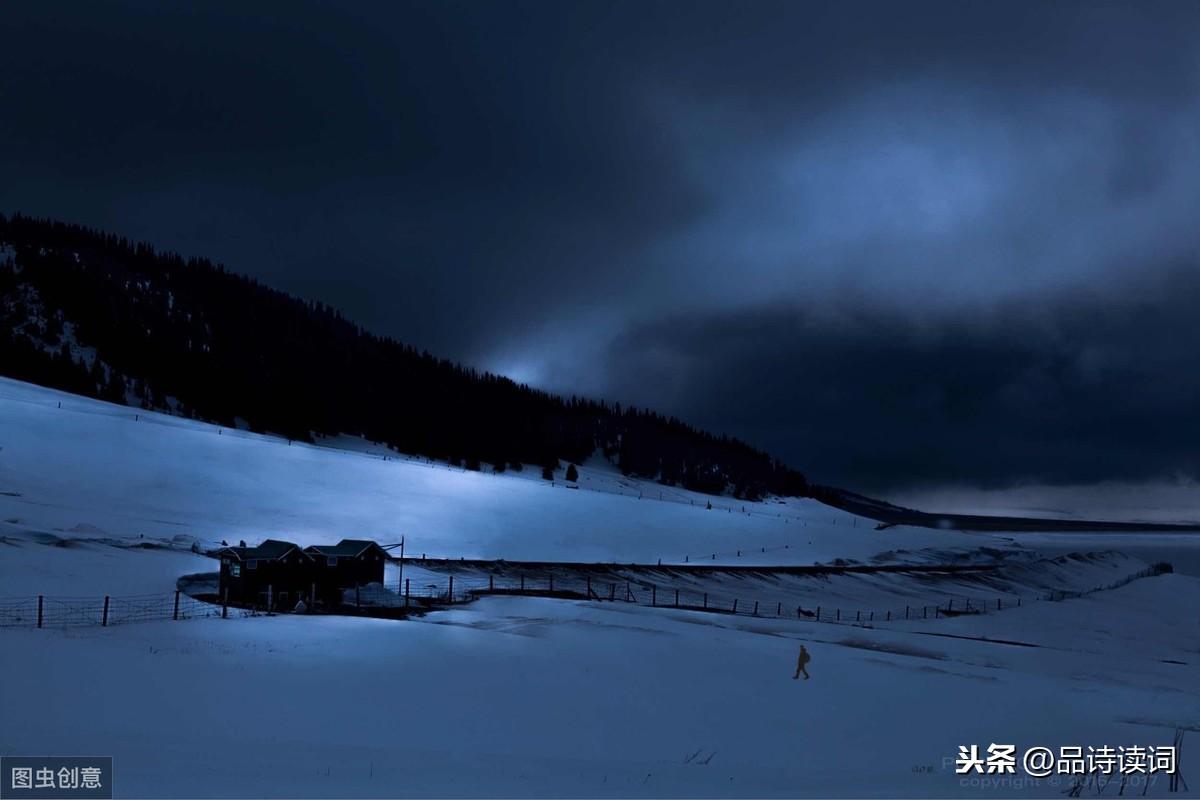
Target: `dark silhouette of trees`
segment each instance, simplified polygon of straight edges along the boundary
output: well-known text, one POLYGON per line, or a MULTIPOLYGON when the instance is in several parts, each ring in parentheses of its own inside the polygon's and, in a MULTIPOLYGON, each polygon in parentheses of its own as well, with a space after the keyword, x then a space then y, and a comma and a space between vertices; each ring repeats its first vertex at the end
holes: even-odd
POLYGON ((565 475, 565 480, 571 482, 578 482, 579 476, 575 463, 572 463, 568 465, 565 475))
POLYGON ((706 492, 756 499, 767 493, 802 495, 808 487, 802 474, 738 440, 710 434, 654 412, 576 397, 567 399, 454 363, 366 331, 323 303, 298 300, 203 259, 188 259, 105 233, 53 221, 0 216, 0 369, 5 375, 81 394, 310 442, 314 436, 359 435, 398 451, 480 470, 481 465, 543 464, 543 476, 551 480, 561 458, 572 464, 567 473, 598 449, 617 463, 622 472, 706 492))

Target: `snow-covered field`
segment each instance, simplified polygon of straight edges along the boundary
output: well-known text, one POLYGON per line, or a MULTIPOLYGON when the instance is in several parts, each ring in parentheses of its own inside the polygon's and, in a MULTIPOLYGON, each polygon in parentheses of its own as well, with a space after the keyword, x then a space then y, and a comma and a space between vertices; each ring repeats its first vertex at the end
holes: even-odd
MULTIPOLYGON (((406 535, 410 553, 434 556, 587 561, 681 561, 745 551, 742 563, 796 562, 798 546, 803 563, 840 557, 865 558, 906 538, 877 534, 869 522, 805 499, 759 504, 720 498, 707 510, 708 496, 624 478, 608 465, 583 466, 578 491, 541 480, 539 469, 488 475, 405 458, 357 441, 330 442, 355 449, 307 445, 99 402, 0 378, 0 517, 14 526, 94 536, 170 538, 182 534, 212 544, 221 540, 282 538, 305 544, 344 537, 365 537, 391 543, 406 535)), ((925 531, 916 542, 961 546, 961 537, 925 531)))
MULTIPOLYGON (((726 616, 610 603, 496 597, 407 621, 291 616, 195 620, 53 630, 0 628, 0 754, 113 754, 118 796, 342 796, 1061 796, 1067 780, 953 773, 959 745, 1169 745, 1176 727, 1200 729, 1200 578, 1175 573, 1061 602, 1035 602, 986 616, 856 626, 726 616), (811 680, 791 680, 800 642, 812 652, 811 680)), ((496 476, 447 469, 344 439, 307 446, 76 397, 0 379, 0 596, 166 593, 181 574, 212 570, 214 562, 188 551, 189 545, 275 537, 307 544, 353 536, 406 542, 416 555, 544 560, 758 564, 868 560, 884 551, 888 563, 989 548, 1022 551, 1028 538, 897 528, 878 533, 870 523, 807 501, 750 503, 706 497, 624 478, 600 461, 583 466, 578 491, 542 481, 533 469, 496 476)), ((1146 564, 1123 555, 1053 567, 1027 553, 1011 557, 1036 567, 1003 590, 1083 589, 1146 564)), ((850 577, 788 590, 861 602, 948 590, 891 574, 881 581, 850 577)), ((1200 787, 1197 732, 1189 733, 1180 766, 1196 792, 1200 787)), ((1119 549, 1126 538, 1072 538, 1081 551, 1119 549)), ((1165 540, 1158 552, 1194 548, 1193 540, 1165 540)), ((1157 775, 1146 795, 1167 796, 1167 779, 1157 775)))

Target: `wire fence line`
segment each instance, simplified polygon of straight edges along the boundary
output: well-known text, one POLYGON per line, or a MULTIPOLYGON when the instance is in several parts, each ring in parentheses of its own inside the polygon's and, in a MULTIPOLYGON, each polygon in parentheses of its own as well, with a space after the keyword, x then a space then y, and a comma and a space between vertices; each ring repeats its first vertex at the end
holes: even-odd
POLYGON ((689 587, 663 586, 644 580, 600 580, 543 576, 533 579, 524 576, 500 579, 491 576, 450 582, 438 598, 441 602, 458 603, 489 595, 517 595, 559 597, 602 602, 619 602, 645 606, 753 617, 788 618, 834 623, 850 624, 921 619, 937 619, 964 614, 989 613, 1019 606, 1027 600, 1020 595, 1004 592, 976 596, 956 595, 886 607, 869 607, 869 603, 851 604, 844 600, 828 602, 798 602, 794 596, 784 599, 777 597, 689 587))
POLYGON ((235 615, 246 616, 253 614, 253 610, 228 608, 195 598, 180 591, 167 594, 149 594, 125 596, 79 597, 60 597, 36 596, 17 598, 0 598, 0 627, 45 627, 104 626, 163 620, 176 620, 235 615))
POLYGON ((376 583, 344 590, 342 605, 332 606, 311 602, 287 608, 272 602, 272 592, 267 592, 262 602, 243 607, 191 596, 183 592, 126 596, 0 598, 0 626, 49 628, 116 625, 150 621, 242 617, 279 613, 326 613, 393 617, 470 602, 484 596, 514 595, 617 603, 762 618, 788 618, 835 624, 868 625, 909 620, 935 620, 973 614, 990 614, 1021 607, 1023 603, 1074 599, 1126 585, 1136 580, 1169 572, 1169 567, 1160 564, 1123 577, 1115 582, 1085 590, 1055 590, 1026 595, 998 592, 990 594, 943 596, 935 600, 864 609, 838 600, 830 604, 805 604, 789 599, 738 596, 725 592, 663 586, 639 580, 594 580, 589 577, 564 579, 560 576, 495 576, 464 578, 451 575, 441 580, 420 580, 415 586, 410 578, 396 591, 376 583))

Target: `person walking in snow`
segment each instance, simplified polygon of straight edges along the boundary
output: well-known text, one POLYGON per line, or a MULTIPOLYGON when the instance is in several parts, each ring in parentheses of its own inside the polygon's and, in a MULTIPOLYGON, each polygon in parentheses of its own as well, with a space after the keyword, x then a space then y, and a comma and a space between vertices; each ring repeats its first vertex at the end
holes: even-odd
POLYGON ((796 670, 793 678, 798 679, 802 672, 806 681, 810 678, 806 668, 807 663, 812 659, 805 646, 802 644, 799 652, 796 670))

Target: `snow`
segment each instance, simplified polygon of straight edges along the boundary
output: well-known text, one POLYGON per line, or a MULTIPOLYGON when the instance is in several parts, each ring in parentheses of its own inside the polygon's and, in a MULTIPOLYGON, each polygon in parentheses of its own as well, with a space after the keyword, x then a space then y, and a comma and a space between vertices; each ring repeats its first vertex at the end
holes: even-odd
POLYGON ((166 593, 173 591, 176 578, 184 574, 215 571, 216 562, 209 558, 189 552, 190 542, 173 549, 167 547, 144 549, 136 542, 121 541, 116 546, 105 544, 107 540, 80 526, 59 535, 31 534, 12 524, 4 523, 0 525, 0 598, 41 595, 66 597, 166 593))
MULTIPOLYGON (((19 730, 5 726, 6 752, 93 752, 100 742, 115 756, 122 796, 728 796, 962 796, 965 789, 946 762, 963 743, 1165 744, 1175 724, 1194 722, 1200 710, 1189 669, 1160 662, 1159 656, 1187 656, 1182 646, 1148 655, 1126 647, 1100 661, 1087 651, 1012 647, 991 642, 905 635, 888 631, 538 599, 494 598, 413 622, 289 617, 162 623, 58 633, 5 630, 3 719, 20 721, 19 730), (793 681, 791 673, 800 640, 812 652, 811 681, 793 681)), ((1153 591, 1159 602, 1182 590, 1194 604, 1200 597, 1196 579, 1178 576, 1115 592, 1091 609, 1073 601, 1041 605, 1033 622, 1064 629, 1085 612, 1119 613, 1128 591, 1153 591)), ((1137 614, 1124 614, 1120 630, 1136 638, 1137 614)), ((1057 794, 1060 786, 1045 782, 1025 788, 1043 796, 1057 794)))
POLYGON ((1089 485, 1023 485, 999 489, 979 489, 964 487, 946 487, 934 490, 900 492, 886 499, 901 505, 950 513, 958 513, 1040 517, 1055 519, 1080 519, 1193 524, 1200 520, 1197 507, 1200 485, 1184 475, 1169 481, 1143 482, 1108 481, 1089 485))
MULTIPOLYGON (((712 614, 618 603, 496 596, 405 621, 290 615, 38 630, 0 628, 0 753, 112 754, 120 797, 211 797, 562 796, 566 797, 1061 796, 1066 783, 1021 775, 962 778, 952 772, 959 745, 1164 745, 1177 727, 1200 728, 1195 666, 1200 657, 1200 577, 1172 573, 1062 602, 1030 601, 996 614, 856 626, 712 614), (800 642, 812 653, 809 681, 791 679, 800 642)), ((727 572, 677 580, 719 592, 772 592, 808 602, 905 603, 903 599, 999 591, 1034 598, 1044 589, 1106 586, 1144 567, 1148 559, 1119 552, 1125 539, 1072 533, 1070 547, 1096 555, 1046 561, 1038 550, 1068 541, 895 528, 886 531, 807 501, 748 503, 703 497, 625 478, 602 461, 581 464, 580 490, 551 486, 534 470, 489 476, 407 458, 343 438, 311 446, 84 399, 0 379, 0 596, 170 593, 180 575, 213 569, 190 545, 277 537, 308 544, 350 536, 407 541, 409 554, 549 560, 667 563, 804 564, 841 558, 873 563, 1002 560, 999 576, 945 579, 899 575, 776 578, 727 572)), ((1192 732, 1180 763, 1194 790, 1200 781, 1192 732)), ((1157 775, 1146 796, 1167 796, 1166 779, 1157 775)), ((1157 553, 1191 545, 1160 537, 1157 553)))
MULTIPOLYGON (((841 558, 865 559, 884 548, 962 547, 961 534, 914 529, 877 532, 870 522, 805 499, 755 503, 708 496, 626 478, 609 469, 581 466, 579 490, 541 480, 539 469, 491 476, 397 455, 298 443, 83 398, 0 378, 0 518, 43 531, 63 531, 84 523, 110 536, 169 538, 182 533, 206 542, 283 538, 304 545, 347 537, 396 542, 405 535, 410 552, 446 557, 669 563, 716 556, 731 563, 810 563, 841 558)), ((972 541, 1003 541, 990 536, 972 541)))

